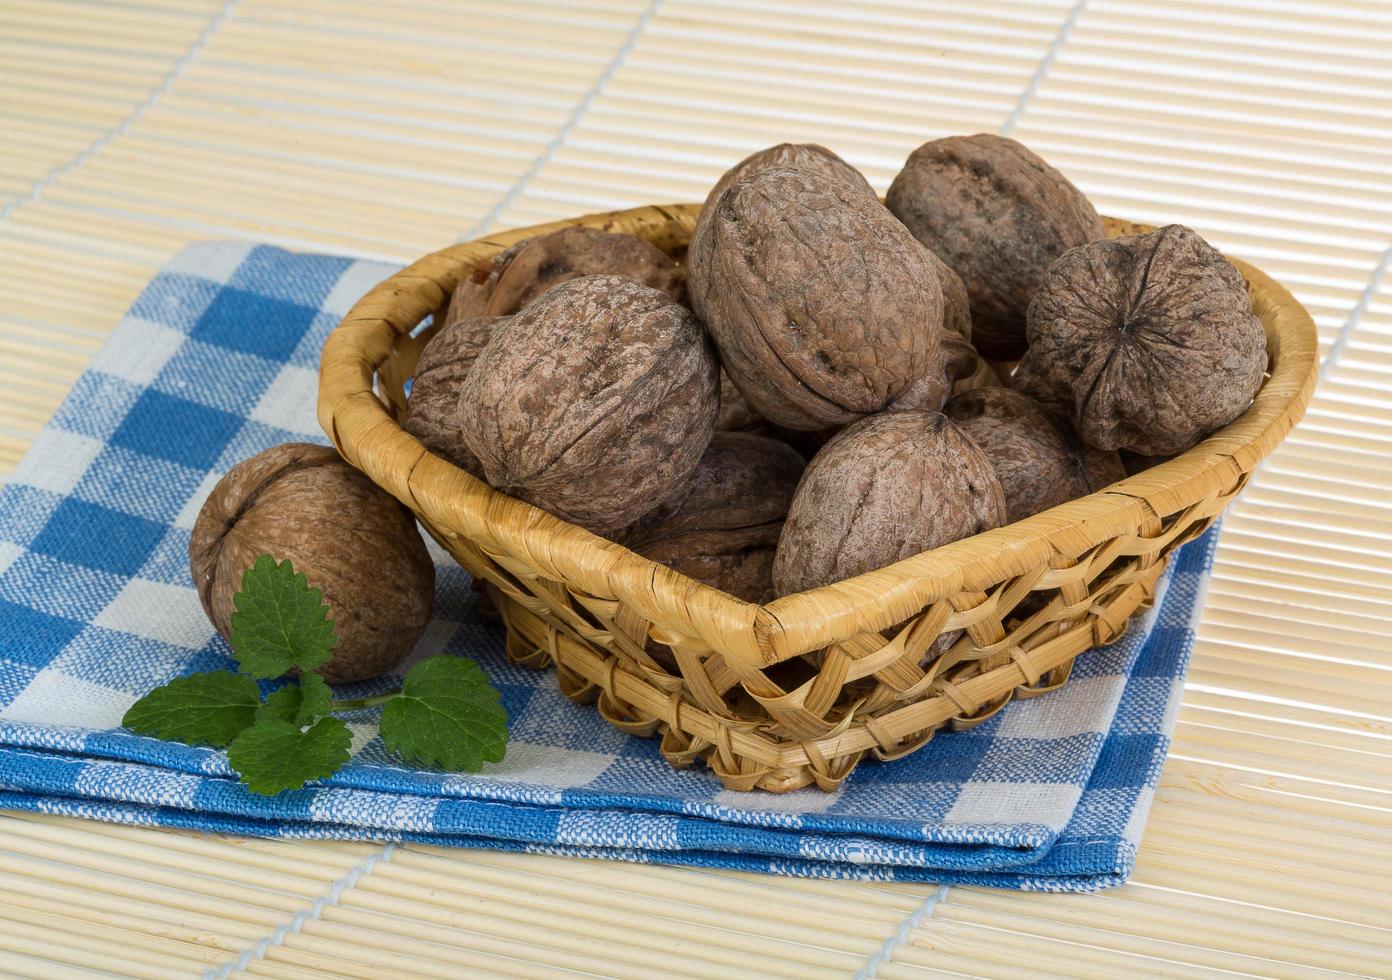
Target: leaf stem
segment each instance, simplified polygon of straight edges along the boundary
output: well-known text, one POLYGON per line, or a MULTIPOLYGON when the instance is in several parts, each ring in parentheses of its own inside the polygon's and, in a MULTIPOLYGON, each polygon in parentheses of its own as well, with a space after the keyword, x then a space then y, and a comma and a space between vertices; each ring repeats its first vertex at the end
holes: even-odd
POLYGON ((382 694, 355 699, 335 700, 331 701, 331 712, 356 710, 373 707, 383 704, 400 695, 400 688, 382 694))

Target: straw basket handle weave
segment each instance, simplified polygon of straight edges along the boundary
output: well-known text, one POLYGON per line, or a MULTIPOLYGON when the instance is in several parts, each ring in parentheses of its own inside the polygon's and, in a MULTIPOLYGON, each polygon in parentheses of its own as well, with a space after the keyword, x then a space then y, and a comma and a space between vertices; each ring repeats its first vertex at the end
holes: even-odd
MULTIPOLYGON (((404 385, 432 328, 418 331, 467 273, 521 239, 576 224, 639 235, 679 259, 686 249, 699 206, 645 207, 508 232, 433 253, 383 282, 358 303, 325 343, 317 408, 320 422, 343 456, 412 509, 427 529, 487 590, 507 626, 509 655, 533 666, 555 665, 562 690, 579 701, 596 700, 603 717, 634 735, 661 734, 663 755, 676 766, 704 760, 729 788, 787 791, 813 783, 832 790, 867 753, 886 760, 912 752, 945 726, 967 726, 990 716, 1013 697, 1033 697, 1063 685, 1075 656, 1116 636, 1152 592, 1171 552, 1206 529, 1303 414, 1315 384, 1319 343, 1312 319, 1284 287, 1236 259, 1268 337, 1270 375, 1245 415, 1181 456, 1082 499, 830 586, 756 606, 711 589, 485 485, 427 450, 398 424, 405 411, 404 385), (961 635, 944 654, 927 656, 942 634, 961 635)), ((1108 218, 1108 235, 1130 234, 1147 228, 1108 218)))

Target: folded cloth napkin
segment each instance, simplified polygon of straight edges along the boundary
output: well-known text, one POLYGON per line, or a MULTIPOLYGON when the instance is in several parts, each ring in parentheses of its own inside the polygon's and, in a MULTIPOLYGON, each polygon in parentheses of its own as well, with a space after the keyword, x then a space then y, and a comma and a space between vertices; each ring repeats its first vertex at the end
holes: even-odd
MULTIPOLYGON (((217 242, 186 249, 147 287, 0 494, 0 806, 130 823, 267 836, 406 840, 814 876, 960 882, 1039 890, 1082 891, 1120 882, 1128 875, 1167 746, 1217 532, 1186 546, 1165 578, 1155 607, 1119 641, 1083 656, 1063 691, 1014 704, 971 731, 941 734, 920 752, 892 764, 865 763, 835 794, 809 789, 783 795, 729 792, 705 769, 672 770, 653 741, 629 737, 559 694, 553 675, 508 663, 501 629, 478 615, 468 575, 440 551, 436 616, 411 659, 445 651, 477 658, 502 692, 512 731, 506 759, 475 776, 405 768, 383 750, 371 709, 349 715, 354 760, 330 780, 268 799, 243 789, 220 752, 134 736, 118 727, 125 709, 148 690, 184 673, 230 667, 229 649, 207 621, 189 577, 186 551, 193 517, 219 476, 240 460, 281 441, 324 441, 314 415, 317 356, 327 334, 358 297, 394 269, 380 264, 217 242)), ((397 683, 390 678, 339 689, 344 698, 382 692, 397 683)))

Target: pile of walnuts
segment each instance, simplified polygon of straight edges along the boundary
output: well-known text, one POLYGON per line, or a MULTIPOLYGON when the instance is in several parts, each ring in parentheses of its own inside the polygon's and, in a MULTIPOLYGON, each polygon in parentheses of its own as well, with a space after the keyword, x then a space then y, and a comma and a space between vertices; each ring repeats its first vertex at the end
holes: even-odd
MULTIPOLYGON (((936 140, 913 151, 882 203, 861 173, 821 146, 784 144, 753 154, 728 171, 709 194, 692 235, 685 266, 640 238, 577 226, 524 241, 477 270, 452 293, 418 362, 403 426, 432 451, 496 488, 750 603, 823 586, 1031 515, 1120 481, 1129 470, 1181 452, 1236 418, 1249 405, 1267 370, 1266 338, 1238 271, 1190 229, 1176 225, 1110 241, 1092 204, 1057 171, 1013 139, 979 135, 936 140)), ((334 604, 340 643, 333 661, 319 670, 332 680, 356 680, 387 670, 408 652, 428 621, 435 570, 408 510, 326 448, 287 444, 245 461, 226 476, 200 513, 190 551, 192 571, 209 616, 225 634, 240 571, 261 551, 292 560, 334 604)))
POLYGON ((1171 225, 1145 235, 1107 240, 1094 206, 1063 175, 1013 139, 978 135, 937 140, 915 149, 882 203, 861 173, 821 146, 782 144, 749 156, 722 177, 703 205, 683 267, 648 242, 579 226, 522 242, 462 283, 437 317, 441 326, 421 355, 404 425, 429 448, 497 488, 751 603, 833 583, 1092 493, 1127 476, 1122 459, 1149 461, 1182 452, 1238 416, 1252 400, 1267 367, 1266 339, 1238 271, 1188 227, 1171 225))

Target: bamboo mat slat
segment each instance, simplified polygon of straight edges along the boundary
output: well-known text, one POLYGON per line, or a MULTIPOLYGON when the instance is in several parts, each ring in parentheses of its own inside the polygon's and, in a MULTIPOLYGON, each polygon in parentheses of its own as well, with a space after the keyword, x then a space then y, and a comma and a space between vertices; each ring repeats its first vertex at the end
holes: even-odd
POLYGON ((1392 7, 1376 0, 987 0, 966 6, 953 0, 531 0, 503 5, 476 0, 151 0, 110 6, 90 0, 15 0, 0 6, 0 310, 0 478, 12 468, 139 289, 185 243, 230 236, 401 261, 485 230, 664 200, 696 200, 735 158, 776 140, 826 142, 884 188, 917 143, 949 132, 1010 131, 1060 166, 1107 212, 1145 221, 1185 221, 1290 285, 1316 318, 1328 368, 1308 418, 1229 513, 1172 750, 1131 884, 1095 896, 1045 895, 885 883, 807 881, 525 855, 350 843, 234 840, 23 814, 0 814, 0 973, 17 976, 570 977, 1331 976, 1392 975, 1392 562, 1392 270, 1392 7))

